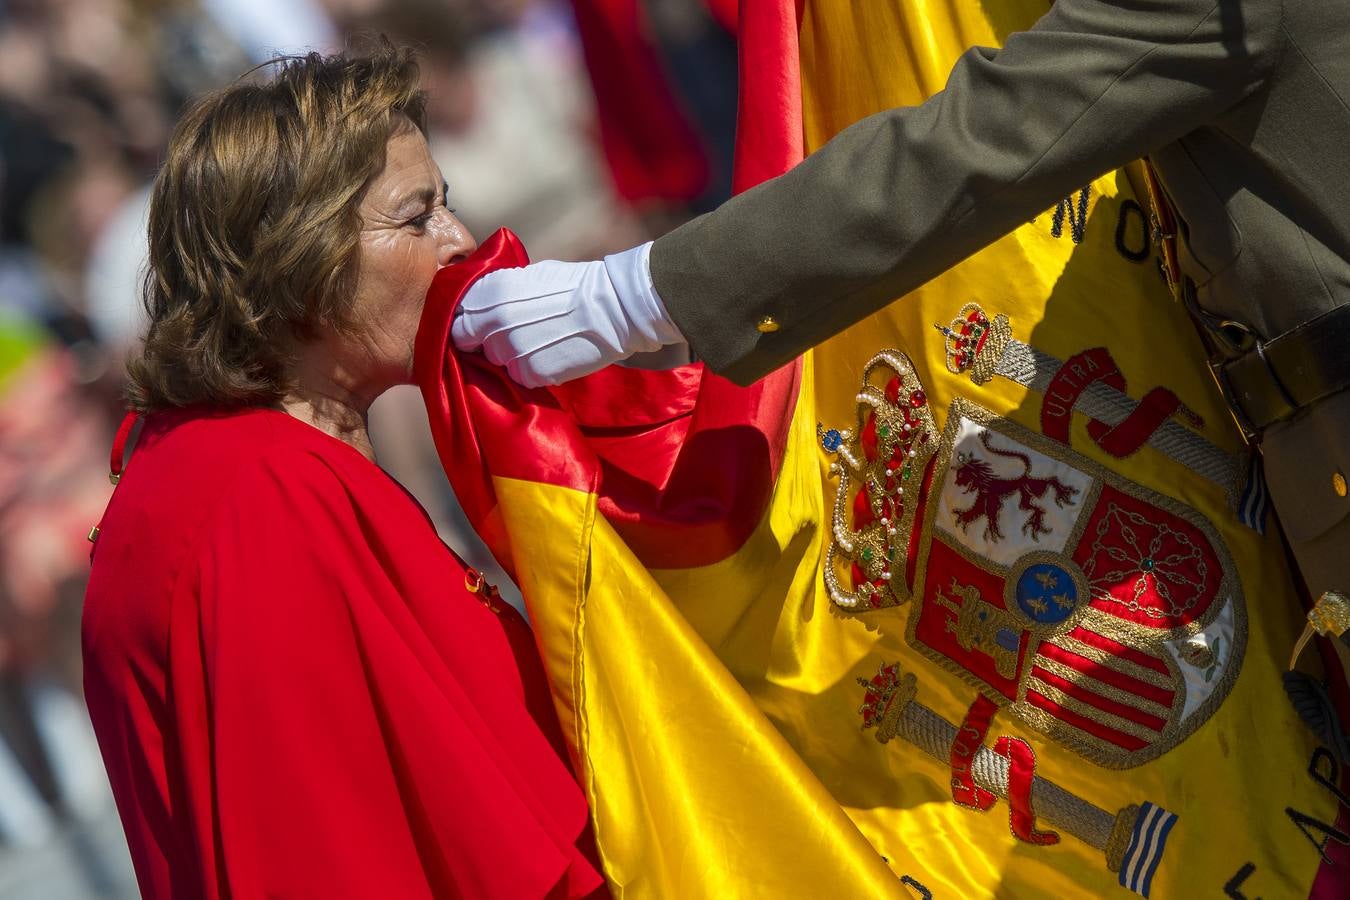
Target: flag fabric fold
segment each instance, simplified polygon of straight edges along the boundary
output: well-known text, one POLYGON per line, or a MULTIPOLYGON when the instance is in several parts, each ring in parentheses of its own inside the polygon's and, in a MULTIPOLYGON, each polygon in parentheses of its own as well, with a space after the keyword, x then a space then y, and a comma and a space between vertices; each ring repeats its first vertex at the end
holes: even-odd
MULTIPOLYGON (((740 389, 694 365, 663 373, 613 368, 559 389, 523 390, 479 357, 454 353, 447 336, 456 301, 480 273, 527 260, 510 234, 495 234, 471 260, 437 275, 418 337, 416 367, 444 465, 472 523, 521 587, 594 819, 601 858, 616 896, 1194 896, 1345 896, 1348 807, 1342 768, 1301 726, 1283 698, 1279 670, 1299 627, 1297 596, 1277 536, 1258 534, 1239 515, 1250 462, 1203 367, 1188 323, 1156 277, 1142 182, 1131 168, 1102 176, 974 257, 751 388, 740 389)), ((967 46, 992 45, 1045 10, 1044 0, 867 5, 842 0, 743 4, 738 187, 772 176, 865 114, 924 101, 967 46)))
MULTIPOLYGON (((670 518, 661 519, 658 486, 639 492, 605 468, 606 443, 630 438, 646 454, 641 427, 617 438, 611 432, 627 405, 616 405, 608 417, 579 386, 562 390, 524 390, 480 358, 449 351, 448 335, 454 307, 470 283, 488 270, 528 262, 521 244, 508 232, 498 232, 468 261, 438 275, 417 340, 416 364, 439 452, 468 516, 529 599, 531 618, 576 766, 586 785, 605 871, 617 896, 704 896, 718 891, 742 895, 746 883, 767 895, 882 896, 895 887, 887 869, 836 802, 676 607, 628 541, 655 541, 664 527, 672 546, 654 550, 662 559, 701 571, 739 519, 762 529, 763 489, 775 483, 770 461, 810 452, 786 421, 765 411, 790 415, 800 379, 795 366, 757 389, 719 388, 739 393, 739 407, 726 397, 708 427, 688 422, 684 439, 666 443, 668 470, 705 452, 697 437, 705 432, 714 450, 730 431, 725 467, 713 481, 681 484, 695 534, 701 520, 733 523, 711 541, 682 543, 670 518), (729 480, 746 445, 764 448, 742 480, 761 484, 746 493, 729 480), (611 480, 634 499, 620 511, 601 486, 611 480), (656 530, 642 528, 648 511, 656 515, 656 530), (726 500, 727 492, 749 504, 742 510, 726 500), (765 855, 765 847, 793 848, 765 855), (602 507, 615 507, 613 523, 602 507)), ((665 388, 666 403, 693 419, 680 397, 717 389, 701 371, 610 372, 591 382, 596 390, 665 388)), ((667 415, 643 426, 667 426, 667 415)), ((629 395, 641 407, 643 393, 629 395)))

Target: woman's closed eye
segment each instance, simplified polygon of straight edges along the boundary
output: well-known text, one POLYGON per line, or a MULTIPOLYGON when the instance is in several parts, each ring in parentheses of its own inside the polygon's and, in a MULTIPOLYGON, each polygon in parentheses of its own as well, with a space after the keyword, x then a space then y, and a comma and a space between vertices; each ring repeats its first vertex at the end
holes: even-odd
POLYGON ((443 199, 441 202, 431 207, 424 212, 405 222, 406 226, 410 227, 419 232, 424 231, 426 227, 434 216, 437 208, 444 207, 449 214, 454 215, 456 210, 444 205, 443 199))

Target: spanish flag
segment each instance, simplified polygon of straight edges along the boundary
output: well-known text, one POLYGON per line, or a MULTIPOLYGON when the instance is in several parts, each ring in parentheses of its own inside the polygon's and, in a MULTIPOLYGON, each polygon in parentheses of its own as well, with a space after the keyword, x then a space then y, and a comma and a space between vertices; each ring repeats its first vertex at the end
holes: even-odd
MULTIPOLYGON (((1132 168, 1103 175, 967 261, 750 388, 738 388, 696 365, 661 373, 614 368, 557 389, 525 391, 479 357, 456 355, 447 337, 455 304, 480 273, 527 261, 519 242, 499 232, 469 261, 437 276, 418 337, 417 368, 441 457, 471 521, 522 588, 594 819, 598 849, 614 894, 623 897, 1345 897, 1350 890, 1350 796, 1340 762, 1299 723, 1282 693, 1280 671, 1300 628, 1297 594, 1275 529, 1266 529, 1261 479, 1208 376, 1190 323, 1160 281, 1143 173, 1132 168)), ((768 0, 743 5, 739 186, 780 173, 854 121, 880 109, 923 102, 969 45, 992 45, 1045 12, 1046 0, 912 0, 901 3, 768 0)))

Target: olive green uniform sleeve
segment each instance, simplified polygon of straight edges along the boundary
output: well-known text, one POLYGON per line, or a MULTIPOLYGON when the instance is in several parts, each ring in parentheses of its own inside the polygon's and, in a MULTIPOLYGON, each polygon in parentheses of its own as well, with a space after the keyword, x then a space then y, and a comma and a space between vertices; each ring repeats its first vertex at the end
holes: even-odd
POLYGON ((1258 90, 1283 51, 1280 0, 1059 0, 1032 29, 1011 35, 1002 51, 975 47, 959 58, 945 89, 920 106, 889 110, 857 122, 790 172, 741 195, 656 241, 651 253, 652 279, 664 303, 699 358, 721 374, 747 384, 932 278, 1051 205, 1083 183, 1175 140, 1258 90), (779 331, 763 334, 755 327, 766 316, 779 322, 779 331))

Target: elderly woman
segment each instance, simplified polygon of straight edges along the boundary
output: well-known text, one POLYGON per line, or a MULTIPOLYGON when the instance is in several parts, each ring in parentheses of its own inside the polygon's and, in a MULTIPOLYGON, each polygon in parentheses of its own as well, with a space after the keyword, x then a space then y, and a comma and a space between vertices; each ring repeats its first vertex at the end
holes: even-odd
POLYGON ((150 224, 149 331, 142 354, 130 364, 133 403, 145 423, 96 536, 84 624, 87 698, 145 897, 575 897, 605 890, 591 852, 585 798, 573 775, 529 631, 516 613, 473 585, 414 500, 376 466, 366 424, 369 404, 389 387, 410 381, 414 340, 425 294, 435 272, 473 252, 476 244, 446 205, 446 186, 427 149, 415 61, 387 45, 365 58, 308 56, 280 62, 269 84, 238 84, 201 100, 178 125, 154 190, 150 224))

